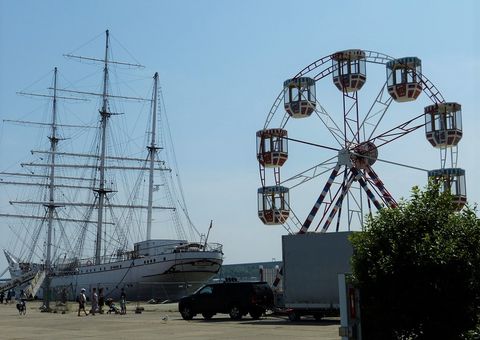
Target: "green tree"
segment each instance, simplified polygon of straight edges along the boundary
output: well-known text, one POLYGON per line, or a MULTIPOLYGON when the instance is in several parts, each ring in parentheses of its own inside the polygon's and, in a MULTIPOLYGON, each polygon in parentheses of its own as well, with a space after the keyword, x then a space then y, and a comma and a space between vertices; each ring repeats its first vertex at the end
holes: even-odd
POLYGON ((362 330, 365 338, 369 340, 381 339, 464 339, 467 333, 479 326, 480 300, 480 222, 476 214, 476 209, 465 207, 458 213, 449 194, 439 193, 438 186, 430 184, 424 191, 413 187, 410 201, 401 201, 398 208, 384 208, 366 222, 365 232, 354 233, 351 239, 354 249, 352 264, 355 283, 360 289, 361 301, 362 330))

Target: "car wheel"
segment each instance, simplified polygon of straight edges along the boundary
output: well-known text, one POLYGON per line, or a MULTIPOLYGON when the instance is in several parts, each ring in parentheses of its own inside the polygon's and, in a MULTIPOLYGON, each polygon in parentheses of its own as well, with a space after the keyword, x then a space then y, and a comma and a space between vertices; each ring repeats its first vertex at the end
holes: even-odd
POLYGON ((202 313, 202 317, 203 316, 205 320, 209 320, 213 317, 214 313, 207 312, 203 312, 205 313, 202 313))
POLYGON ((293 311, 288 314, 288 316, 289 320, 293 322, 294 321, 298 321, 300 320, 300 316, 298 312, 293 311))
POLYGON ((237 305, 233 305, 230 309, 229 314, 231 319, 236 320, 240 320, 242 318, 242 314, 240 309, 237 305))
POLYGON ((253 309, 255 310, 251 310, 249 313, 252 319, 259 319, 262 315, 265 312, 261 309, 253 309))
POLYGON ((321 321, 323 317, 323 314, 321 313, 316 313, 313 315, 315 320, 317 321, 321 321))
POLYGON ((183 306, 180 311, 181 315, 184 320, 190 320, 192 319, 194 315, 189 306, 183 306))

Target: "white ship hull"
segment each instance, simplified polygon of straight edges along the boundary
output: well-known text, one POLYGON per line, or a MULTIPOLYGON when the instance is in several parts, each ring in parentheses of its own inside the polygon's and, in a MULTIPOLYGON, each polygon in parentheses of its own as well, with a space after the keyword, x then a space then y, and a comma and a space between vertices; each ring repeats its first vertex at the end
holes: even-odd
MULTIPOLYGON (((82 288, 86 289, 88 294, 94 288, 103 288, 105 298, 119 299, 122 287, 130 300, 177 300, 193 291, 217 274, 223 262, 222 246, 217 244, 202 245, 179 240, 150 240, 141 242, 135 244, 134 251, 119 254, 119 260, 109 260, 97 265, 93 264, 93 259, 87 259, 71 263, 57 264, 50 277, 51 298, 55 300, 70 299, 75 299, 82 288)), ((27 263, 20 263, 9 253, 5 252, 9 264, 10 274, 13 279, 19 278, 29 273, 43 271, 43 266, 39 264, 27 263)), ((39 298, 43 298, 44 292, 42 288, 35 295, 39 298)), ((25 289, 29 283, 19 287, 25 289)))
MULTIPOLYGON (((191 292, 207 281, 219 271, 222 263, 222 252, 197 251, 149 256, 136 259, 114 262, 98 265, 88 265, 80 267, 75 272, 57 272, 51 279, 51 288, 54 294, 60 296, 62 289, 66 291, 68 298, 74 298, 83 287, 89 291, 94 287, 98 288, 103 287, 105 296, 117 300, 123 287, 127 293, 129 299, 136 300, 154 299, 161 300, 175 300, 191 292)), ((39 295, 43 295, 40 290, 39 295)))

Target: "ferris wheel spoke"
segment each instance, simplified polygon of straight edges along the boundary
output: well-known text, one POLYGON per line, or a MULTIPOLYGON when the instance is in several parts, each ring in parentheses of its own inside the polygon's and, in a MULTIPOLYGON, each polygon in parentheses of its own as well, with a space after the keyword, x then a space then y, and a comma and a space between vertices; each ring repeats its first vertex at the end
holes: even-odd
POLYGON ((348 192, 355 178, 356 177, 352 171, 350 171, 350 176, 349 176, 347 181, 342 184, 343 186, 341 193, 336 202, 334 206, 331 210, 329 215, 321 231, 323 233, 327 231, 332 221, 342 204, 344 198, 348 192))
POLYGON ((343 93, 343 121, 344 125, 343 129, 344 135, 344 147, 347 148, 354 144, 360 144, 360 133, 359 122, 358 99, 358 93, 359 92, 355 91, 351 94, 346 91, 342 91, 343 93))
POLYGON ((360 154, 353 151, 353 152, 350 153, 351 155, 356 156, 373 161, 377 161, 385 163, 403 167, 415 170, 424 171, 422 172, 427 172, 430 170, 422 168, 402 163, 398 162, 391 161, 379 158, 375 156, 370 156, 367 154, 360 154))
POLYGON ((342 181, 338 182, 334 181, 328 193, 329 198, 327 199, 329 200, 324 199, 323 204, 323 213, 316 226, 315 231, 319 231, 320 225, 324 222, 327 215, 330 211, 330 209, 339 196, 347 180, 347 173, 350 173, 346 167, 345 170, 341 171, 337 176, 337 177, 342 176, 342 181), (332 190, 333 188, 333 184, 338 184, 338 187, 336 191, 332 190))
POLYGON ((337 163, 336 158, 338 156, 334 156, 323 162, 310 168, 299 173, 279 183, 284 186, 288 182, 292 182, 297 181, 299 182, 292 185, 290 185, 290 190, 313 179, 326 173, 334 168, 337 163))
POLYGON ((332 118, 330 114, 325 109, 317 100, 316 102, 317 106, 316 104, 315 112, 317 116, 328 130, 337 142, 341 148, 342 146, 343 148, 344 143, 342 143, 344 137, 341 129, 332 118))
POLYGON ((425 126, 425 123, 414 125, 413 124, 415 121, 425 116, 421 114, 395 127, 372 138, 367 141, 374 143, 376 146, 378 148, 393 141, 406 135, 420 128, 425 126), (381 141, 378 145, 374 142, 381 141))
POLYGON ((283 226, 286 230, 290 232, 290 234, 293 234, 292 228, 289 224, 293 224, 293 226, 296 230, 299 234, 299 232, 301 229, 302 225, 300 220, 294 212, 290 205, 289 205, 287 201, 285 204, 290 210, 290 218, 286 220, 283 226))
POLYGON ((427 169, 422 168, 414 166, 401 163, 397 162, 389 161, 390 160, 381 159, 377 158, 376 160, 380 162, 381 162, 394 165, 403 167, 415 170, 426 172, 430 171, 427 169))
POLYGON ((384 199, 385 203, 391 207, 391 208, 395 208, 398 207, 398 204, 390 193, 385 187, 383 183, 372 167, 368 165, 366 169, 365 170, 367 174, 371 179, 373 182, 374 186, 375 186, 379 189, 383 199, 384 199))
POLYGON ((301 228, 299 232, 299 234, 303 234, 307 232, 320 207, 329 191, 331 186, 333 183, 340 169, 340 165, 338 164, 337 164, 330 175, 328 180, 323 189, 317 200, 306 219, 301 228))
POLYGON ((284 139, 291 141, 300 143, 308 145, 313 146, 330 150, 335 151, 340 151, 340 149, 335 148, 319 144, 305 141, 289 137, 284 137, 284 139))
POLYGON ((377 199, 373 193, 368 186, 367 182, 365 179, 363 174, 355 168, 352 168, 352 172, 355 176, 362 188, 365 192, 366 193, 369 200, 374 204, 378 211, 384 207, 382 205, 377 199))
MULTIPOLYGON (((335 229, 337 233, 339 230, 342 213, 342 206, 344 205, 340 205, 339 210, 338 208, 337 219, 336 227, 335 229)), ((345 171, 344 174, 343 182, 344 184, 347 180, 347 171, 345 171)), ((347 194, 347 205, 349 205, 348 198, 348 191, 347 194)), ((347 210, 349 210, 348 208, 347 210)), ((348 214, 348 211, 347 212, 348 214)))
POLYGON ((383 119, 389 107, 393 100, 393 98, 387 93, 386 89, 387 85, 387 81, 386 81, 377 96, 374 102, 367 113, 360 126, 359 132, 361 130, 365 131, 367 125, 373 128, 367 140, 371 139, 376 130, 383 119), (376 123, 372 121, 377 118, 376 123))

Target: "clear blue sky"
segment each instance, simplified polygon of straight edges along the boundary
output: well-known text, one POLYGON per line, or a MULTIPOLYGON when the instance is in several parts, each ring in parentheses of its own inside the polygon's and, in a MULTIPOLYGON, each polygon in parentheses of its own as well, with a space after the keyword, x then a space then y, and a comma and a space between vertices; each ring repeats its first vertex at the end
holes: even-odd
MULTIPOLYGON (((339 50, 357 48, 382 52, 394 57, 417 56, 423 60, 423 72, 441 91, 447 101, 461 102, 463 110, 464 136, 459 146, 459 166, 467 171, 468 195, 470 202, 480 202, 480 180, 477 172, 480 167, 479 137, 480 119, 478 107, 480 68, 480 6, 478 1, 357 1, 286 1, 282 0, 196 1, 100 1, 94 0, 72 1, 0 0, 0 119, 22 117, 26 98, 15 94, 57 66, 62 70, 69 62, 62 56, 108 29, 148 70, 159 71, 191 216, 198 227, 206 229, 211 218, 215 221, 210 240, 224 243, 225 263, 264 261, 281 258, 281 236, 286 232, 280 227, 265 227, 256 216, 256 191, 260 184, 255 153, 255 132, 262 128, 269 109, 282 87, 282 82, 313 61, 339 50)), ((395 154, 383 155, 388 159, 428 168, 439 168, 438 151, 423 144, 423 131, 418 131, 420 142, 399 142, 395 154)), ((395 197, 407 197, 412 185, 425 185, 425 174, 418 175, 393 167, 380 174, 395 197)), ((2 170, 19 158, 14 148, 0 148, 2 170)), ((11 235, 8 228, 0 225, 0 247, 6 247, 11 235)), ((309 197, 304 204, 310 208, 316 197, 309 197)), ((322 185, 304 190, 319 192, 322 185)), ((17 126, 2 126, 1 133, 17 126)), ((313 166, 319 161, 313 158, 307 162, 313 166)), ((0 135, 0 142, 5 143, 5 137, 0 135)), ((2 257, 0 264, 2 270, 5 262, 2 257)))

